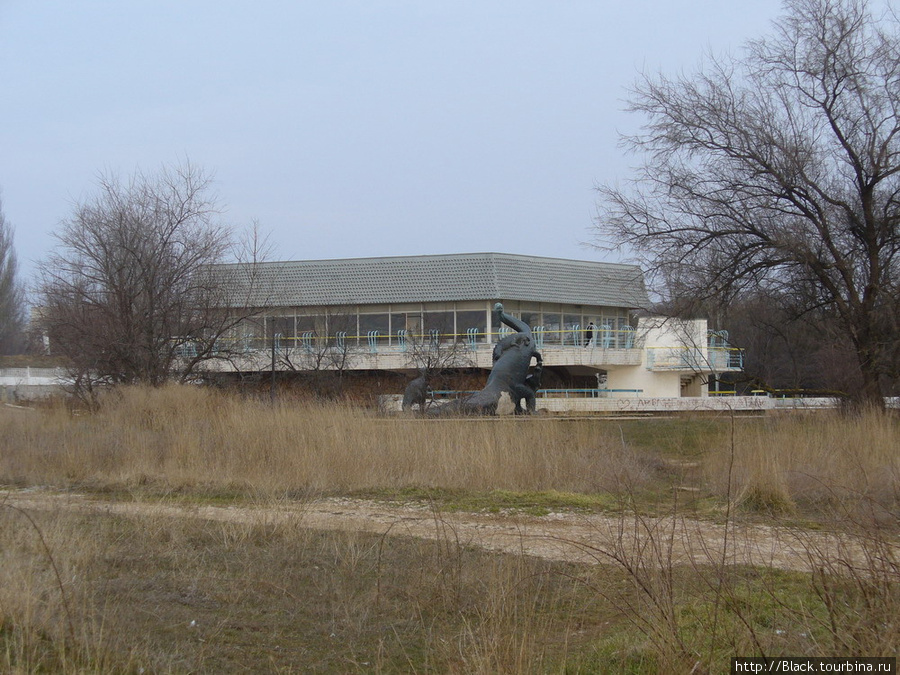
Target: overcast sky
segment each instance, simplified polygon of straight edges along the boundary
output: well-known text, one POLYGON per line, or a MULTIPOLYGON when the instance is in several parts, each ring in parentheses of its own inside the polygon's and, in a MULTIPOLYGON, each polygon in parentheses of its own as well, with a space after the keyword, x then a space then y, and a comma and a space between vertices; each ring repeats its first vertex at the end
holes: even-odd
POLYGON ((16 229, 16 247, 24 274, 54 245, 51 234, 77 201, 92 196, 99 173, 129 174, 188 159, 213 174, 226 221, 240 228, 256 218, 275 242, 277 260, 494 251, 584 259, 615 259, 589 248, 596 184, 625 179, 634 160, 619 148, 618 133, 635 129, 641 120, 624 112, 627 90, 641 71, 693 71, 704 50, 736 52, 747 39, 766 33, 782 11, 779 0, 633 0, 629 2, 502 0, 297 0, 241 2, 226 0, 0 0, 0 185, 4 214, 16 229))

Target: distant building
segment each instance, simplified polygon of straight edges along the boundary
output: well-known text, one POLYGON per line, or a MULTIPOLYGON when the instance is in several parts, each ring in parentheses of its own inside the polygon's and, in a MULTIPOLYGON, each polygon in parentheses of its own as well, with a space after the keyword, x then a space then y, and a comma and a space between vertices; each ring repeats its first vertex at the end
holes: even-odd
POLYGON ((254 268, 252 288, 235 288, 241 303, 257 311, 254 320, 244 322, 231 336, 230 350, 241 355, 216 369, 269 370, 274 355, 278 368, 401 372, 413 374, 428 351, 442 351, 452 357, 442 365, 489 371, 493 343, 509 329, 491 324, 494 302, 502 302, 506 311, 530 324, 544 360, 545 371, 576 394, 609 397, 660 397, 707 396, 709 375, 740 369, 740 352, 729 347, 723 334, 708 334, 705 320, 675 322, 636 316, 649 302, 642 273, 638 266, 498 253, 462 254, 261 263, 254 268))

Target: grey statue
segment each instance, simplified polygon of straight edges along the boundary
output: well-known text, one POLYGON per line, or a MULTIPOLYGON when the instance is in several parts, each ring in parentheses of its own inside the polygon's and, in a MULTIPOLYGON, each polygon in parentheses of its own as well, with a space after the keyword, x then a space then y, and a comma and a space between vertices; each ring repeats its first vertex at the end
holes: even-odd
POLYGON ((442 415, 452 414, 463 415, 495 415, 504 399, 511 403, 517 413, 535 411, 535 393, 540 384, 542 361, 540 353, 536 350, 531 328, 528 324, 505 313, 501 303, 496 303, 493 310, 494 326, 504 324, 517 331, 498 341, 493 350, 493 365, 485 387, 480 391, 430 411, 431 414, 442 415), (536 372, 529 375, 532 358, 537 360, 536 372), (520 405, 523 399, 527 402, 524 411, 520 405))
POLYGON ((423 374, 410 382, 405 389, 402 405, 402 410, 407 411, 411 410, 414 404, 418 404, 420 413, 424 413, 426 409, 426 404, 430 396, 434 396, 426 374, 423 374))
POLYGON ((516 402, 515 409, 515 414, 534 414, 536 407, 536 393, 540 388, 543 369, 541 355, 536 352, 537 363, 533 371, 526 376, 524 384, 525 390, 524 395, 519 398, 516 402), (521 403, 523 398, 526 402, 526 408, 523 410, 521 403))

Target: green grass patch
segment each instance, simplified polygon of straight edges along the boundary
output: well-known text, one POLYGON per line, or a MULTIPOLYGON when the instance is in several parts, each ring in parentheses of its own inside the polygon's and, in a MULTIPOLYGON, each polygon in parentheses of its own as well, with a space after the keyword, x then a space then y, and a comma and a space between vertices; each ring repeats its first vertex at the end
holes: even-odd
MULTIPOLYGON (((730 431, 730 418, 689 418, 633 420, 623 420, 617 423, 626 442, 636 447, 647 450, 669 459, 679 459, 688 460, 699 459, 727 438, 730 431)), ((755 423, 755 420, 738 420, 740 424, 755 423)))

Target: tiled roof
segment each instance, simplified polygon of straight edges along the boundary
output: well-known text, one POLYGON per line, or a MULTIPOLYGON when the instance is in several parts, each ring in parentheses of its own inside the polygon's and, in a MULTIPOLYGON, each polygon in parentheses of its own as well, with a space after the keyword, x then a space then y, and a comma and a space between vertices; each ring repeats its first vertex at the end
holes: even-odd
MULTIPOLYGON (((256 279, 247 304, 253 306, 320 306, 478 300, 511 300, 640 308, 648 306, 648 298, 640 268, 634 265, 594 262, 499 253, 460 254, 275 262, 260 263, 253 271, 256 279)), ((223 273, 244 276, 237 266, 229 265, 217 268, 223 273)))

